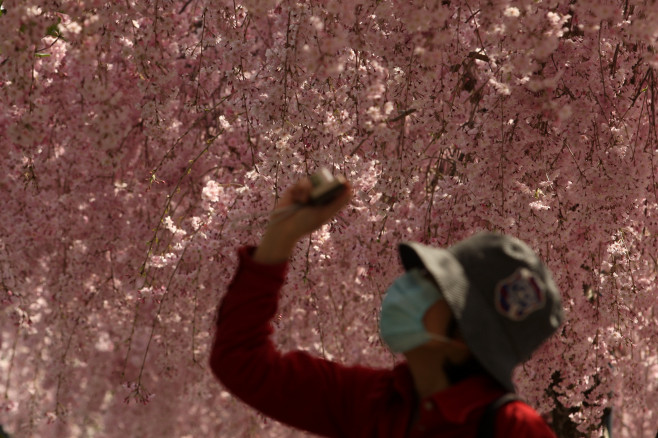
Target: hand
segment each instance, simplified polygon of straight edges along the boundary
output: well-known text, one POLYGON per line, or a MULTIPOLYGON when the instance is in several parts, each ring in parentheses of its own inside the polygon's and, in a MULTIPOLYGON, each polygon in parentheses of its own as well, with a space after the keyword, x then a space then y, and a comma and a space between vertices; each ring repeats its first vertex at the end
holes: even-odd
POLYGON ((305 235, 313 232, 332 219, 340 209, 350 201, 352 188, 348 185, 331 203, 320 206, 312 206, 308 205, 313 188, 309 178, 304 178, 285 191, 271 217, 271 221, 268 228, 275 229, 277 234, 284 234, 297 240, 305 235))
POLYGON ((352 188, 348 181, 343 192, 327 205, 315 206, 304 205, 309 201, 312 185, 308 178, 304 178, 285 191, 271 217, 271 221, 254 255, 254 260, 263 263, 278 263, 286 261, 290 256, 298 240, 316 230, 329 221, 350 201, 352 194, 352 188), (296 204, 301 205, 299 209, 291 213, 289 209, 296 204))

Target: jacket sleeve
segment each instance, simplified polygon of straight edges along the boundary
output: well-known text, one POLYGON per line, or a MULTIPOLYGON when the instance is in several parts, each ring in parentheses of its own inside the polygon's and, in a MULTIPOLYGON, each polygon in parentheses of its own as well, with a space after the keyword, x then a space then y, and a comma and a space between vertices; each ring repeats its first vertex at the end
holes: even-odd
POLYGON ((367 426, 363 419, 369 416, 368 407, 363 401, 369 385, 376 385, 387 371, 360 367, 348 367, 312 356, 300 351, 283 354, 277 351, 270 338, 272 331, 270 322, 276 313, 279 290, 284 283, 287 265, 260 265, 251 259, 252 248, 239 249, 240 265, 220 305, 218 313, 216 332, 210 358, 210 365, 214 374, 230 392, 264 414, 288 425, 320 435, 334 437, 356 436, 360 434, 356 429, 367 426))
POLYGON ((557 438, 554 432, 541 416, 531 407, 523 402, 518 401, 504 405, 497 416, 496 425, 496 437, 531 438, 557 438))

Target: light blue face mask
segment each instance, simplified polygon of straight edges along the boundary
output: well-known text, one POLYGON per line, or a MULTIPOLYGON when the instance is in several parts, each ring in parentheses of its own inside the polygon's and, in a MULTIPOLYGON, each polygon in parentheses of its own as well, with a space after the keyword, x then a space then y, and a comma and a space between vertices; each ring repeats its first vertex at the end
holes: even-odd
POLYGON ((382 302, 380 321, 380 336, 392 351, 399 353, 405 352, 422 345, 433 339, 451 343, 453 340, 444 336, 429 333, 425 328, 423 318, 428 309, 442 297, 439 290, 432 281, 425 277, 423 271, 416 269, 412 269, 396 279, 386 292, 382 302))

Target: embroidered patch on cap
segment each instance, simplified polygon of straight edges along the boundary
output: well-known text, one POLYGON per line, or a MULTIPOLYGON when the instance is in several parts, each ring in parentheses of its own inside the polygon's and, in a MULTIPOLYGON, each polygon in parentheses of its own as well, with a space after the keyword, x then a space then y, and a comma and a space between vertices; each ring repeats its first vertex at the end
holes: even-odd
POLYGON ((497 311, 507 318, 517 321, 522 320, 535 311, 543 308, 546 302, 546 297, 545 292, 541 289, 535 276, 526 268, 519 268, 513 274, 499 282, 496 287, 495 296, 495 304, 497 311))

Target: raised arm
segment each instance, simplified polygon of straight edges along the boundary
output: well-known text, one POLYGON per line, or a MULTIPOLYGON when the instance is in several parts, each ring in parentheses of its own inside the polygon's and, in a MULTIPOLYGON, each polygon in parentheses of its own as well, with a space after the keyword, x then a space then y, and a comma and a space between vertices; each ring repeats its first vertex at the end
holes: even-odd
MULTIPOLYGON (((282 355, 269 340, 272 332, 270 321, 276 313, 279 290, 284 282, 288 259, 298 239, 318 228, 329 220, 349 201, 351 195, 349 185, 345 192, 328 205, 321 207, 305 207, 288 216, 274 216, 258 248, 241 248, 240 253, 240 266, 221 304, 218 315, 217 330, 210 360, 212 371, 229 391, 264 414, 295 427, 325 436, 355 436, 360 433, 355 428, 355 416, 368 417, 368 405, 358 402, 360 394, 366 394, 366 386, 375 384, 386 373, 358 367, 347 367, 312 356, 305 352, 293 352, 282 355)), ((295 203, 306 203, 310 190, 310 183, 305 179, 287 191, 279 204, 279 212, 295 203)), ((366 427, 365 420, 358 427, 366 427)))

